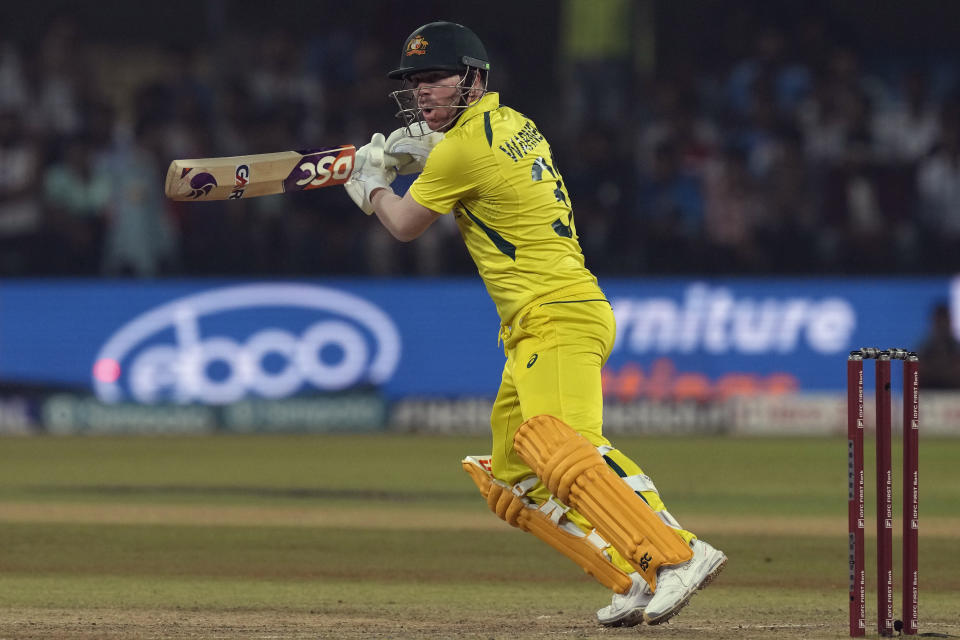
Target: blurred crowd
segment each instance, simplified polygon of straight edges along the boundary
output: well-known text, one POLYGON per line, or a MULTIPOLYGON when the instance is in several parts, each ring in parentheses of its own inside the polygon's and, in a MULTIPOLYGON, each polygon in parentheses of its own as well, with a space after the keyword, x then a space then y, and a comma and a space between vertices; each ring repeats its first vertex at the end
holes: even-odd
MULTIPOLYGON (((573 201, 576 224, 590 266, 599 274, 911 274, 952 272, 960 269, 960 99, 955 62, 947 56, 872 58, 825 20, 746 24, 749 41, 709 59, 667 55, 653 43, 668 37, 641 11, 653 3, 610 0, 589 5, 570 0, 557 4, 567 13, 547 27, 556 32, 540 62, 548 82, 530 82, 514 67, 516 39, 491 33, 492 25, 470 25, 488 44, 492 59, 491 90, 501 90, 503 102, 531 115, 551 143, 573 201)), ((451 220, 444 218, 413 244, 397 244, 338 189, 228 202, 174 203, 163 199, 162 186, 167 164, 175 158, 235 155, 364 142, 373 131, 395 128, 386 72, 396 63, 404 35, 417 24, 383 24, 379 31, 330 27, 305 38, 275 27, 219 35, 214 46, 183 46, 158 39, 120 46, 90 39, 76 21, 60 16, 34 41, 0 40, 0 276, 271 276, 439 274, 474 271, 451 220)))

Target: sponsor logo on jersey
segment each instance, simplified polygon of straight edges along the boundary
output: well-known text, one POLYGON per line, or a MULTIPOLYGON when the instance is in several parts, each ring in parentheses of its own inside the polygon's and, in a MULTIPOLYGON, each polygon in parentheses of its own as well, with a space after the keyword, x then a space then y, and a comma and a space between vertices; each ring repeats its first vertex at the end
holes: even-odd
POLYGON ((391 379, 399 361, 401 343, 398 330, 389 316, 369 301, 338 289, 302 284, 267 284, 224 287, 181 297, 144 312, 116 330, 99 350, 92 367, 94 391, 102 402, 229 404, 248 397, 283 398, 302 392, 340 390, 361 385, 380 385, 391 379))
POLYGON ((526 364, 526 368, 530 368, 534 365, 538 358, 538 354, 534 353, 529 359, 526 364))
POLYGON ((424 55, 426 52, 426 48, 429 43, 422 35, 416 35, 408 41, 406 48, 406 56, 419 55, 424 55))

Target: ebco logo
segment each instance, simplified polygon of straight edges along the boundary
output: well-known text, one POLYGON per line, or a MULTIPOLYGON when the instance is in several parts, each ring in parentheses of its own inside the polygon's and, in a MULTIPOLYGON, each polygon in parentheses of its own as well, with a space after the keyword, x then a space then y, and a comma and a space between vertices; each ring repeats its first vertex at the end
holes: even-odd
POLYGON ((398 364, 401 350, 400 336, 392 320, 380 308, 355 295, 326 287, 297 284, 231 286, 182 297, 143 313, 116 331, 99 350, 93 365, 93 387, 98 398, 107 404, 126 401, 225 404, 249 397, 281 398, 309 390, 334 391, 361 384, 380 385, 390 380, 398 364))
POLYGON ((417 55, 424 55, 426 52, 426 46, 430 43, 424 39, 422 35, 416 35, 407 43, 406 52, 406 56, 417 55))

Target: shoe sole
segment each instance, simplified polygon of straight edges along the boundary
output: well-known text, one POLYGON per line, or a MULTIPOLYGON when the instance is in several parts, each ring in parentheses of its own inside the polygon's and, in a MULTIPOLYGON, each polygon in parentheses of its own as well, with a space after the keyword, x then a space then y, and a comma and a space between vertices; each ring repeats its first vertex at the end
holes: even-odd
POLYGON ((624 615, 619 619, 607 622, 600 622, 601 625, 607 627, 632 627, 641 624, 644 620, 644 609, 641 608, 632 610, 624 615))
POLYGON ((692 590, 690 594, 680 602, 672 609, 655 618, 649 618, 645 612, 642 620, 648 625, 656 625, 666 622, 679 613, 681 609, 686 606, 697 592, 710 584, 723 569, 727 562, 727 558, 724 554, 721 561, 718 564, 700 583, 696 589, 692 590))

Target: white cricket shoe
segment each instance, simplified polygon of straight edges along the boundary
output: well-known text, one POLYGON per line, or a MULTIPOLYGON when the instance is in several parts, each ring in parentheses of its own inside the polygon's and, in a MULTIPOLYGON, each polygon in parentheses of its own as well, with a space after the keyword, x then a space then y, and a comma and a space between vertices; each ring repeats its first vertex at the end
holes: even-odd
POLYGON ((599 623, 605 626, 622 626, 626 627, 638 625, 643 621, 645 607, 652 597, 653 593, 644 579, 635 571, 630 576, 633 583, 627 593, 623 594, 613 593, 611 604, 598 610, 596 615, 599 623))
POLYGON ((643 618, 648 625, 659 624, 668 620, 678 613, 689 601, 696 591, 708 585, 720 572, 726 564, 727 558, 723 553, 705 542, 695 539, 691 546, 694 552, 692 559, 684 563, 660 568, 658 572, 656 592, 646 605, 643 618))

